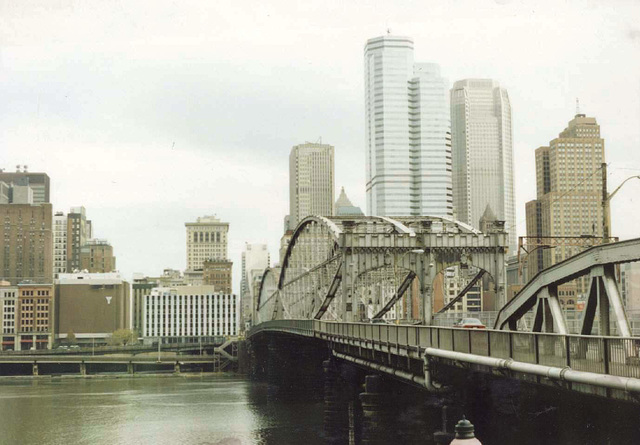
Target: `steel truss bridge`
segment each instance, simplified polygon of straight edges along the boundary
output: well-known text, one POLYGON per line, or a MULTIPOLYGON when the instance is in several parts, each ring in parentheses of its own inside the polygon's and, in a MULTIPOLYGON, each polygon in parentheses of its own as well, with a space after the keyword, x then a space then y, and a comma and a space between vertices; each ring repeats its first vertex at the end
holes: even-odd
POLYGON ((506 235, 502 224, 495 222, 485 234, 459 222, 441 218, 391 218, 379 217, 339 218, 307 217, 296 228, 280 269, 268 269, 263 276, 256 308, 257 325, 247 334, 249 338, 271 333, 318 339, 326 342, 334 357, 374 371, 387 373, 434 391, 445 390, 433 378, 434 365, 462 367, 595 394, 640 402, 640 339, 632 336, 615 275, 617 265, 640 260, 640 239, 596 246, 538 273, 510 302, 505 301, 505 267, 506 235), (486 273, 494 279, 496 299, 502 306, 493 329, 469 330, 433 326, 433 280, 439 272, 455 264, 477 268, 479 275, 486 273), (579 335, 568 335, 564 314, 558 300, 557 286, 582 276, 588 276, 591 284, 579 335), (370 323, 392 310, 396 311, 397 325, 370 323), (401 319, 416 318, 407 315, 418 305, 420 324, 403 325, 401 319), (419 302, 403 300, 403 296, 409 288, 418 289, 419 302), (611 336, 610 316, 617 327, 618 337, 611 336), (593 335, 594 321, 599 320, 599 335, 593 335), (524 324, 525 315, 534 322, 524 324))

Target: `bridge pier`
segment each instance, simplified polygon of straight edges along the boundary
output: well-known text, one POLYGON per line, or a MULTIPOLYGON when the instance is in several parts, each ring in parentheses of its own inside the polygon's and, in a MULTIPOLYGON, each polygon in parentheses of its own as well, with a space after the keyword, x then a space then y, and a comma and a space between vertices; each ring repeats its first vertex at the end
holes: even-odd
POLYGON ((135 370, 134 368, 135 366, 132 362, 128 362, 130 363, 127 363, 127 373, 131 375, 133 375, 135 370))
POLYGON ((383 381, 381 376, 377 375, 367 375, 365 379, 365 392, 361 393, 360 398, 362 405, 362 434, 361 443, 374 445, 389 443, 388 430, 388 416, 385 407, 386 398, 382 388, 383 381))
POLYGON ((32 368, 32 372, 33 376, 37 376, 39 375, 38 364, 37 362, 34 362, 32 368))
POLYGON ((174 373, 180 374, 179 373, 181 372, 180 363, 176 361, 174 365, 174 373))
POLYGON ((340 380, 340 375, 335 360, 327 360, 323 362, 324 378, 324 429, 326 442, 332 444, 340 444, 349 443, 349 404, 345 395, 344 386, 340 380))
POLYGON ((85 376, 87 375, 87 370, 86 363, 84 362, 82 362, 78 365, 80 365, 80 375, 85 376))

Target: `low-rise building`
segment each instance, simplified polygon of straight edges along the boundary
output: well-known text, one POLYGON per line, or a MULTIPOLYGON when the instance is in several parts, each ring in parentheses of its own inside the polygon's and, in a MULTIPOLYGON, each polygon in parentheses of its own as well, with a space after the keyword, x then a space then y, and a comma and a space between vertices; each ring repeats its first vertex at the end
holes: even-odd
POLYGON ((177 286, 154 288, 149 294, 144 296, 142 337, 145 343, 153 343, 159 340, 163 343, 174 343, 208 341, 218 336, 238 336, 239 320, 239 299, 236 295, 216 293, 214 286, 177 286))
POLYGON ((53 284, 19 283, 17 286, 18 290, 17 307, 17 340, 15 346, 15 350, 47 349, 51 349, 53 342, 54 306, 54 288, 53 284))
POLYGON ((61 274, 56 282, 56 314, 55 333, 57 341, 66 339, 69 333, 73 333, 79 343, 101 344, 106 342, 109 336, 118 329, 131 329, 130 287, 129 283, 123 280, 119 273, 84 273, 61 274))
POLYGON ((216 293, 232 294, 232 268, 233 264, 231 261, 210 259, 204 262, 203 273, 203 285, 207 285, 214 286, 216 293))
POLYGON ((10 286, 9 281, 2 281, 0 284, 0 316, 2 319, 2 328, 1 351, 14 350, 19 346, 19 342, 16 338, 17 333, 16 316, 18 305, 18 286, 10 286))

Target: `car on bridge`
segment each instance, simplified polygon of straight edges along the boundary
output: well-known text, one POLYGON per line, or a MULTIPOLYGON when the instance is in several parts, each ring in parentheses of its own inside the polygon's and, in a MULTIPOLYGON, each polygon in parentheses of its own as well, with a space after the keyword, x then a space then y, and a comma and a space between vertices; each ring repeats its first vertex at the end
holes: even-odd
POLYGON ((479 319, 475 318, 462 318, 455 323, 454 323, 453 327, 457 328, 472 329, 486 329, 486 327, 479 319))

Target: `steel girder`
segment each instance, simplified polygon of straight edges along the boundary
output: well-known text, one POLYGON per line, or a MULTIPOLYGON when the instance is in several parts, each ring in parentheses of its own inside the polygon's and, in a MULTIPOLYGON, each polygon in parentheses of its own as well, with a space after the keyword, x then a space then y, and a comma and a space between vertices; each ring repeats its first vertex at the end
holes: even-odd
MULTIPOLYGON (((620 242, 596 246, 582 252, 575 256, 541 271, 507 304, 499 312, 495 325, 495 329, 516 329, 517 322, 537 304, 548 305, 548 310, 540 309, 541 313, 553 318, 553 324, 558 332, 566 332, 566 323, 558 302, 557 293, 558 286, 587 274, 591 274, 591 286, 583 320, 582 334, 591 334, 596 307, 600 307, 601 332, 609 332, 609 313, 611 307, 621 335, 630 337, 631 333, 615 278, 614 265, 640 260, 640 238, 620 242)), ((537 322, 534 322, 534 329, 542 327, 538 314, 538 309, 535 311, 537 322)))

